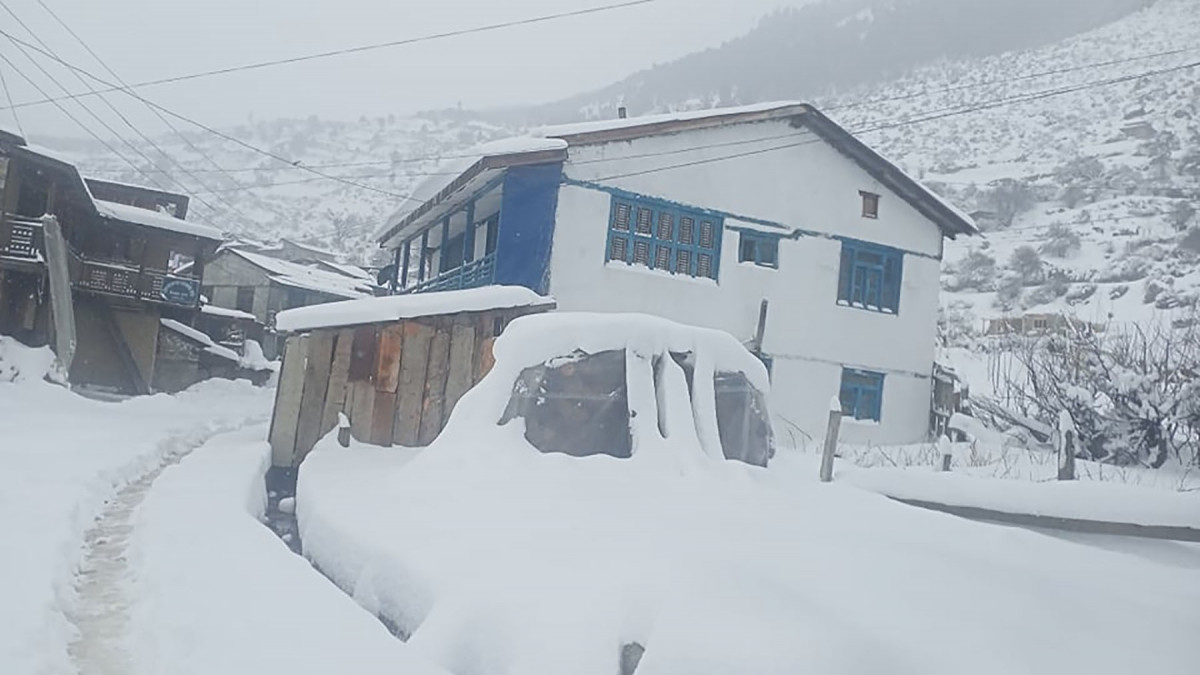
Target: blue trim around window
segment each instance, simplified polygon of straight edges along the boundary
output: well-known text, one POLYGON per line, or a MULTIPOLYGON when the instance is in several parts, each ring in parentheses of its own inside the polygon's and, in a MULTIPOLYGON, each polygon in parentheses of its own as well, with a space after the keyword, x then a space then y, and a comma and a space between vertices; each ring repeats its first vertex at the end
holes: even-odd
POLYGON ((723 219, 701 210, 693 210, 643 196, 627 195, 612 195, 608 235, 606 243, 606 261, 619 261, 634 265, 702 278, 718 279, 721 247, 724 228, 723 219))
POLYGON ((758 266, 778 269, 779 265, 779 244, 781 237, 777 235, 746 230, 739 230, 738 262, 751 262, 758 266))
POLYGON ((839 399, 841 403, 843 415, 856 420, 880 421, 882 404, 884 374, 870 371, 847 368, 843 368, 839 399))
POLYGON ((899 308, 904 253, 897 249, 855 240, 842 240, 837 300, 839 304, 885 313, 898 314, 899 308))

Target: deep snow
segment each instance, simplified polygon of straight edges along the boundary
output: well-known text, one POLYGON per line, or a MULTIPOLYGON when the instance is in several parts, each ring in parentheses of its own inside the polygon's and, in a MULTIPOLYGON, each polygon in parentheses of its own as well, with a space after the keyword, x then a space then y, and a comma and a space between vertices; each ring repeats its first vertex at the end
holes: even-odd
POLYGON ((84 534, 122 487, 158 465, 166 455, 187 451, 218 431, 233 429, 269 414, 272 392, 251 386, 248 382, 208 381, 175 396, 155 395, 112 404, 85 399, 40 379, 53 360, 49 350, 31 350, 0 336, 0 419, 4 424, 0 445, 0 526, 5 548, 0 564, 0 672, 15 675, 74 672, 67 645, 79 635, 72 621, 81 605, 74 583, 85 554, 84 534), (21 369, 15 382, 7 375, 21 369))

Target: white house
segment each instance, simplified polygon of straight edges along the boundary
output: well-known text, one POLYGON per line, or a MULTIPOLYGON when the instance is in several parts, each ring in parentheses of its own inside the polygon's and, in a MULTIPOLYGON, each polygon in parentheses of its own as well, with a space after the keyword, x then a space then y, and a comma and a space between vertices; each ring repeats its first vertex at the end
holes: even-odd
POLYGON ((497 284, 522 285, 555 297, 561 310, 647 313, 728 332, 754 346, 766 300, 765 326, 759 351, 772 373, 772 412, 814 438, 821 438, 831 395, 839 396, 848 418, 841 433, 848 442, 918 442, 929 434, 942 239, 977 233, 970 218, 929 191, 808 104, 779 103, 545 128, 528 137, 482 146, 478 155, 457 160, 448 175, 432 178, 391 217, 379 234, 380 244, 395 251, 395 285, 402 293, 497 284))

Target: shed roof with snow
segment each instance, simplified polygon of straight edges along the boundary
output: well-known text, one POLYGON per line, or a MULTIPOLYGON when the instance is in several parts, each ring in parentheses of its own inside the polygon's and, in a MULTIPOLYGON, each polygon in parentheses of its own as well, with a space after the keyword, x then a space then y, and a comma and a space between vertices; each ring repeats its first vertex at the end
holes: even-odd
POLYGON ((904 172, 811 105, 799 102, 775 102, 728 108, 721 108, 543 127, 528 135, 482 145, 443 164, 436 173, 417 188, 376 234, 381 245, 388 246, 437 216, 443 205, 453 202, 458 195, 472 193, 509 167, 568 160, 570 147, 631 140, 646 137, 766 121, 789 120, 793 126, 806 128, 856 164, 936 224, 946 238, 977 234, 978 230, 971 217, 904 172))

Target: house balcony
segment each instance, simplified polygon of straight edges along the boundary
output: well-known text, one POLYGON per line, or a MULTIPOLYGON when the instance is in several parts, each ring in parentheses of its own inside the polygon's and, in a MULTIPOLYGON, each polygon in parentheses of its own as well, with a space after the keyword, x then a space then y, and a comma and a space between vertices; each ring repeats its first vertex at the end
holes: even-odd
POLYGON ((199 306, 200 290, 200 281, 190 276, 171 274, 164 270, 144 269, 123 263, 103 261, 86 258, 73 251, 70 266, 72 285, 76 290, 180 307, 195 308, 199 306))
POLYGON ((479 259, 461 265, 408 288, 402 289, 402 293, 417 293, 467 289, 493 285, 495 278, 495 253, 490 253, 479 259))
POLYGON ((15 268, 40 269, 44 263, 44 231, 40 219, 24 217, 13 214, 4 214, 0 219, 0 262, 15 268))

